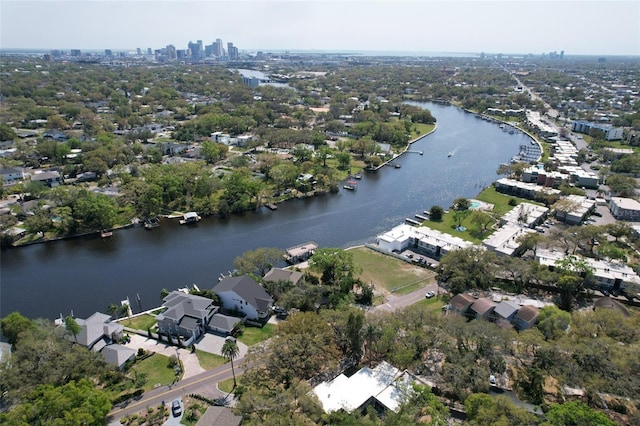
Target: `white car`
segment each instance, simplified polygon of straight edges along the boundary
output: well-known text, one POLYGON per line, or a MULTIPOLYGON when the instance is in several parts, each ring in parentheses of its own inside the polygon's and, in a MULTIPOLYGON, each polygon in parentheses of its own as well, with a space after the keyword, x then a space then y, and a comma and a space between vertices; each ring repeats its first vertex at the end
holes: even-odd
POLYGON ((435 293, 432 291, 428 291, 430 292, 427 292, 425 296, 427 299, 431 298, 435 296, 435 293))

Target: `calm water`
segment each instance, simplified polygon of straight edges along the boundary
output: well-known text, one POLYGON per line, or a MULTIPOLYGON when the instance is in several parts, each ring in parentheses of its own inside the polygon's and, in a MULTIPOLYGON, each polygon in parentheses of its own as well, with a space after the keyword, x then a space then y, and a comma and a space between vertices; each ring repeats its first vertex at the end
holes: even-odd
POLYGON ((342 190, 337 194, 279 204, 278 211, 262 210, 227 219, 205 218, 197 226, 181 226, 175 221, 164 221, 160 227, 150 231, 139 228, 117 231, 111 240, 92 239, 63 241, 6 250, 1 253, 0 298, 0 317, 16 310, 29 317, 54 318, 71 312, 82 318, 128 297, 137 312, 137 293, 145 309, 159 305, 161 288, 173 289, 194 283, 203 288, 212 288, 220 274, 233 269, 233 259, 244 252, 260 247, 277 247, 283 249, 312 239, 322 247, 346 247, 375 240, 376 235, 435 205, 447 208, 456 197, 473 197, 484 187, 497 179, 496 169, 518 152, 519 144, 529 144, 527 137, 521 134, 510 135, 491 124, 453 107, 425 103, 438 121, 437 131, 415 143, 411 149, 423 151, 424 155, 408 153, 396 160, 402 168, 385 167, 376 173, 364 173, 356 191, 342 190))

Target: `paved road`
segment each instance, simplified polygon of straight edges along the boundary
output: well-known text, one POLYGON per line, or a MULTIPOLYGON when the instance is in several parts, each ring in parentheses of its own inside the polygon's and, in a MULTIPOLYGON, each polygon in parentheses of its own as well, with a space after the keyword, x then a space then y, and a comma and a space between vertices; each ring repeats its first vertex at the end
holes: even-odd
MULTIPOLYGON (((108 417, 108 421, 112 424, 119 419, 128 415, 140 412, 151 406, 157 406, 163 401, 167 403, 175 399, 179 399, 193 393, 197 393, 212 399, 227 396, 216 388, 217 383, 233 377, 230 363, 205 372, 181 381, 171 386, 162 386, 158 388, 144 393, 140 399, 127 401, 114 407, 108 417)), ((239 376, 244 370, 243 362, 244 358, 234 360, 236 376, 239 376)))
POLYGON ((370 312, 392 312, 398 309, 402 309, 419 301, 425 298, 426 291, 432 291, 437 294, 442 294, 447 291, 441 287, 439 288, 434 277, 429 282, 429 284, 417 290, 405 295, 397 295, 391 294, 387 296, 386 303, 377 306, 371 309, 370 312))

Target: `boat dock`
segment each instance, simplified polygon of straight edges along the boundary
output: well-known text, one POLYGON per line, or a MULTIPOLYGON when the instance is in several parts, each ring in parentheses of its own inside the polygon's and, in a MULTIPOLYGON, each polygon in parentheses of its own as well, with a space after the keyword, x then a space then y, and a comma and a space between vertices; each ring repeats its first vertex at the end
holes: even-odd
POLYGON ((406 218, 405 221, 413 225, 419 225, 417 226, 421 225, 421 223, 415 220, 410 218, 406 218))
POLYGON ((305 243, 291 247, 286 249, 284 257, 287 262, 291 264, 294 264, 302 262, 306 260, 312 256, 318 248, 318 244, 312 241, 310 241, 305 243))
POLYGON ((272 203, 268 203, 264 205, 269 209, 273 211, 278 209, 276 208, 278 208, 276 204, 272 203))
POLYGON ((419 214, 415 214, 415 217, 423 221, 427 221, 428 219, 428 218, 423 216, 419 214))

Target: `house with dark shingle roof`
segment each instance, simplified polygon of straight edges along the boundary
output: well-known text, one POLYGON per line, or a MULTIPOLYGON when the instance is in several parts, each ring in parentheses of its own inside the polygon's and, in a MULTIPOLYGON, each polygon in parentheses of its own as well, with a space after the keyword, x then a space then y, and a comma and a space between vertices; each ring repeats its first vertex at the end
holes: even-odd
POLYGON ((219 307, 213 304, 213 300, 208 298, 177 291, 173 291, 164 298, 163 306, 167 309, 156 316, 159 332, 176 336, 180 336, 186 339, 196 339, 204 332, 212 317, 218 311, 219 307))
POLYGON ((450 300, 448 305, 450 311, 463 315, 467 314, 469 307, 474 303, 476 299, 472 296, 464 293, 461 293, 456 295, 450 300))
POLYGON ((279 268, 271 268, 263 278, 263 282, 268 282, 275 283, 281 281, 285 281, 290 283, 295 286, 299 283, 303 276, 302 272, 291 270, 279 268))
POLYGON ((529 305, 525 305, 520 308, 514 319, 514 325, 517 330, 525 330, 531 328, 536 322, 538 318, 539 314, 539 309, 533 306, 529 305))
POLYGON ((488 320, 493 313, 494 308, 496 307, 496 303, 490 299, 485 297, 477 299, 473 302, 469 309, 469 315, 476 319, 481 319, 488 320))
POLYGON ((223 278, 217 285, 213 287, 213 291, 218 295, 221 301, 223 308, 237 313, 249 320, 262 321, 269 319, 273 305, 273 299, 269 293, 259 284, 248 275, 223 278))

